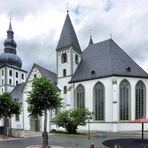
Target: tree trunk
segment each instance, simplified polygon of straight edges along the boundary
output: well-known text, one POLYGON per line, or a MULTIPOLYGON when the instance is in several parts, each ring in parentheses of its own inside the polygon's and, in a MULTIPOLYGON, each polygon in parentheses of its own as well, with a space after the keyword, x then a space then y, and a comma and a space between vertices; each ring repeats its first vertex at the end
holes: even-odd
POLYGON ((9 119, 8 118, 4 118, 4 135, 8 137, 9 133, 9 130, 8 132, 9 129, 8 130, 9 125, 9 119))
POLYGON ((43 139, 43 145, 42 143, 43 148, 48 148, 48 139, 47 126, 47 110, 45 108, 44 113, 44 130, 42 135, 43 139))

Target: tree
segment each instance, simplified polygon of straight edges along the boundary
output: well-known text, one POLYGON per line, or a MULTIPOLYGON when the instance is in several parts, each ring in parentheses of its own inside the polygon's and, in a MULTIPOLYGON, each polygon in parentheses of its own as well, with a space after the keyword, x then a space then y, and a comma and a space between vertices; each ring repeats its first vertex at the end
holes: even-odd
POLYGON ((9 119, 15 114, 20 114, 20 103, 16 102, 12 97, 10 94, 11 93, 2 93, 4 94, 0 95, 0 119, 4 119, 5 123, 6 130, 4 130, 4 134, 6 135, 6 132, 8 136, 8 131, 9 119))
POLYGON ((33 91, 29 92, 29 96, 28 96, 27 100, 29 107, 28 105, 29 116, 36 118, 40 116, 44 116, 44 130, 42 135, 43 139, 43 143, 42 144, 43 148, 48 147, 48 142, 47 125, 47 111, 53 110, 58 108, 61 107, 61 98, 59 96, 57 87, 49 80, 45 77, 40 77, 42 78, 38 78, 34 79, 33 83, 32 84, 32 90, 33 91))
POLYGON ((60 113, 53 119, 53 123, 57 124, 60 128, 60 126, 66 129, 67 132, 72 134, 76 134, 77 132, 77 127, 80 125, 84 126, 85 124, 86 126, 86 122, 85 122, 88 118, 88 114, 90 114, 90 113, 87 109, 81 108, 79 109, 67 110, 60 113))

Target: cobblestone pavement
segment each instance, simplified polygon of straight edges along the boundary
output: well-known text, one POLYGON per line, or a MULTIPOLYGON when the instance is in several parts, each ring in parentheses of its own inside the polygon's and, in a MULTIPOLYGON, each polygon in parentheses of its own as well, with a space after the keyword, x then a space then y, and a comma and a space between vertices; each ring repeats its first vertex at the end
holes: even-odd
MULTIPOLYGON (((89 145, 94 142, 95 148, 107 148, 107 146, 111 148, 113 147, 114 143, 110 143, 113 145, 108 145, 106 146, 102 145, 103 142, 109 140, 116 139, 127 138, 125 139, 141 137, 138 134, 137 136, 133 135, 125 134, 127 135, 117 135, 119 134, 113 135, 108 135, 104 137, 96 137, 95 135, 91 135, 90 141, 89 139, 88 141, 88 136, 84 135, 75 135, 57 134, 56 135, 52 134, 54 135, 49 135, 49 144, 54 145, 62 146, 65 148, 89 148, 89 145)), ((42 143, 42 137, 29 137, 27 138, 23 138, 12 140, 4 141, 0 141, 0 148, 25 148, 29 145, 37 145, 42 143)), ((130 146, 122 147, 123 148, 131 148, 135 146, 131 145, 130 146)), ((140 148, 144 148, 142 147, 137 147, 140 148)), ((114 142, 116 142, 115 140, 114 142)))

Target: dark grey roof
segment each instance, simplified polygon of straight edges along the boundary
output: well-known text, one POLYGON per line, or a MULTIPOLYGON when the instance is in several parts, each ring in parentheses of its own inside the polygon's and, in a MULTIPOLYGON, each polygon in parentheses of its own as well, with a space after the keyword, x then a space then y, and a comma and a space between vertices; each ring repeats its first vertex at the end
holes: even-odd
POLYGON ((23 91, 22 93, 25 83, 21 83, 17 85, 16 86, 11 92, 12 97, 15 99, 17 99, 21 102, 23 98, 23 91))
POLYGON ((148 78, 148 74, 138 65, 115 43, 112 39, 111 39, 98 43, 97 43, 87 47, 82 54, 82 59, 79 66, 76 71, 71 80, 71 82, 75 82, 82 81, 99 78, 111 76, 116 76, 135 77, 148 78))
POLYGON ((47 78, 55 83, 57 82, 57 75, 55 73, 48 70, 44 68, 37 64, 34 64, 38 69, 42 75, 43 76, 47 77, 47 78))
POLYGON ((5 52, 1 54, 0 57, 0 65, 6 64, 14 66, 21 69, 22 65, 22 61, 20 57, 15 54, 11 53, 7 53, 5 52))
POLYGON ((68 13, 67 14, 63 27, 60 37, 57 47, 57 50, 60 49, 64 47, 71 46, 75 47, 78 51, 79 52, 81 52, 80 46, 78 40, 74 29, 72 24, 68 13))

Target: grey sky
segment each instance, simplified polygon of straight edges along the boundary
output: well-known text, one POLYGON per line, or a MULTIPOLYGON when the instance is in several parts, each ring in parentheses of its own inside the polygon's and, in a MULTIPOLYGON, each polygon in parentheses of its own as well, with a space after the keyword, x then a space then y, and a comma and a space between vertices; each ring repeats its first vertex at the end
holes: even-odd
MULTIPOLYGON (((80 45, 83 51, 88 44, 90 32, 92 33, 94 42, 98 42, 110 38, 110 33, 112 33, 112 37, 115 42, 126 52, 142 67, 148 72, 148 56, 147 52, 148 48, 148 33, 147 29, 148 23, 148 8, 148 0, 83 0, 69 0, 70 16, 79 40, 80 45)), ((4 48, 3 43, 6 37, 6 32, 8 28, 9 20, 8 14, 10 11, 13 12, 12 26, 13 27, 14 35, 15 40, 18 46, 17 51, 23 62, 23 69, 29 70, 34 62, 39 64, 53 71, 56 71, 56 56, 55 49, 57 45, 60 35, 65 18, 67 9, 66 6, 67 0, 24 0, 1 0, 0 3, 0 53, 2 53, 4 48)))

